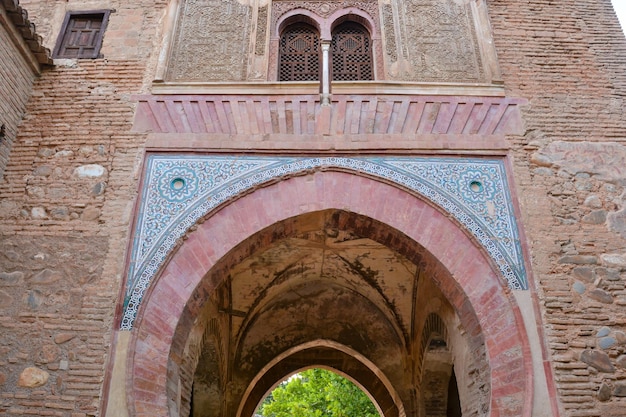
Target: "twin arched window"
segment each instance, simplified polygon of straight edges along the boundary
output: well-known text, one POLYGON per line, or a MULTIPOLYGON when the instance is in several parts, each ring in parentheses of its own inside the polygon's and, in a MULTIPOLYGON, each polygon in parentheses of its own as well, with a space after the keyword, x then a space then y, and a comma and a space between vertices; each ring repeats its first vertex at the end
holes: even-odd
MULTIPOLYGON (((330 51, 331 80, 340 81, 373 80, 371 42, 368 31, 360 24, 349 21, 338 25, 332 33, 332 39, 330 51)), ((279 58, 278 81, 314 81, 320 79, 320 58, 321 54, 319 34, 315 28, 305 23, 297 23, 287 27, 280 38, 279 49, 279 58)))

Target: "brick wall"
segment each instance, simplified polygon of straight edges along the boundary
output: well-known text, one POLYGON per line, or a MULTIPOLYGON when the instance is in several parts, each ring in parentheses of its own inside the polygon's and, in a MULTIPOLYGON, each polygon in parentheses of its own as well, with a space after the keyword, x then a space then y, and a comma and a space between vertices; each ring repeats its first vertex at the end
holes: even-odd
MULTIPOLYGON (((0 138, 0 179, 2 178, 17 131, 18 126, 24 113, 26 103, 29 97, 35 75, 28 62, 22 54, 21 49, 15 41, 14 37, 9 35, 9 30, 16 30, 0 23, 0 62, 10 65, 0 65, 0 126, 5 125, 5 136, 0 138)), ((11 25, 4 9, 0 9, 0 20, 11 25)))
MULTIPOLYGON (((144 136, 130 133, 134 109, 130 95, 141 92, 148 56, 154 52, 156 24, 163 7, 150 2, 92 2, 87 8, 114 8, 102 50, 104 58, 94 60, 58 61, 37 80, 0 187, 0 364, 0 415, 38 415, 81 416, 99 415, 105 370, 112 334, 112 323, 124 268, 124 259, 141 158, 144 136), (41 387, 37 381, 40 377, 48 380, 41 387), (129 14, 140 18, 125 19, 129 14), (137 41, 141 33, 144 44, 137 41), (124 25, 133 25, 135 32, 124 25)), ((53 48, 64 13, 82 2, 27 1, 21 4, 29 9, 29 16, 47 37, 44 44, 53 48)), ((5 45, 0 38, 0 54, 5 45)), ((0 81, 4 67, 0 67, 0 81)))
POLYGON ((626 320, 624 202, 624 168, 626 161, 626 42, 609 0, 564 1, 558 2, 533 0, 525 2, 494 0, 488 2, 495 41, 506 89, 510 95, 527 98, 530 102, 524 113, 526 135, 511 138, 516 185, 522 207, 523 222, 528 235, 534 278, 537 285, 549 353, 555 374, 559 400, 564 416, 619 416, 624 414, 626 371, 625 344, 626 320))

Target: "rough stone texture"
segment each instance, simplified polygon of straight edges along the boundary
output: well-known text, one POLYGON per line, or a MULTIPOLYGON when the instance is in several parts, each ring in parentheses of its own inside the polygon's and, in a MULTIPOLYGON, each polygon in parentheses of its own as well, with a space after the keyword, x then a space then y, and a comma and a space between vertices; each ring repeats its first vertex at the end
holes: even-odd
POLYGON ((593 367, 602 372, 614 372, 615 370, 608 355, 603 352, 591 350, 586 350, 581 353, 580 360, 585 363, 593 367))
POLYGON ((617 397, 626 397, 626 384, 622 383, 616 383, 615 386, 613 394, 614 395, 617 397))
POLYGON ((43 370, 33 367, 29 367, 24 369, 20 375, 17 385, 21 387, 31 388, 35 388, 40 387, 46 384, 49 378, 49 373, 43 370))
MULTIPOLYGON (((623 404, 612 398, 601 404, 594 402, 594 392, 607 374, 590 369, 578 359, 581 352, 596 344, 595 333, 604 325, 623 331, 626 324, 626 310, 616 302, 624 295, 625 276, 620 272, 617 280, 610 282, 595 265, 556 264, 564 255, 600 256, 607 253, 620 253, 626 245, 624 237, 606 225, 582 223, 582 218, 596 209, 607 210, 607 222, 624 207, 623 181, 626 157, 624 142, 626 135, 626 42, 613 16, 610 1, 590 1, 559 3, 532 0, 524 3, 503 1, 489 2, 490 14, 499 61, 507 87, 511 93, 532 100, 524 118, 528 132, 522 137, 514 139, 516 180, 524 213, 523 218, 531 244, 533 271, 545 306, 542 311, 547 333, 547 345, 551 353, 562 413, 566 416, 623 416, 623 404), (569 289, 575 280, 593 284, 611 294, 617 301, 611 305, 599 303, 585 294, 575 295, 569 289), (587 268, 583 276, 578 275, 579 267, 587 268), (583 205, 590 196, 593 204, 583 205)), ((614 346, 607 351, 611 355, 603 361, 607 366, 622 349, 614 346)), ((624 378, 623 370, 618 370, 618 378, 624 378)))
POLYGON ((616 338, 610 337, 603 337, 598 340, 598 346, 602 349, 608 349, 614 346, 617 342, 616 338))
POLYGON ((603 382, 598 392, 598 399, 601 401, 608 401, 611 397, 611 388, 607 383, 603 382))
POLYGON ((54 342, 58 344, 62 344, 67 342, 73 339, 77 335, 74 333, 60 333, 54 336, 54 342))
POLYGON ((601 289, 596 289, 589 292, 588 295, 591 299, 593 299, 602 303, 609 304, 613 303, 613 297, 608 292, 601 289))
POLYGON ((572 286, 572 287, 577 293, 582 294, 586 291, 586 287, 583 283, 576 281, 572 286))
POLYGON ((584 281, 588 283, 593 283, 595 280, 595 276, 594 269, 589 267, 577 267, 572 270, 572 276, 576 278, 584 281))

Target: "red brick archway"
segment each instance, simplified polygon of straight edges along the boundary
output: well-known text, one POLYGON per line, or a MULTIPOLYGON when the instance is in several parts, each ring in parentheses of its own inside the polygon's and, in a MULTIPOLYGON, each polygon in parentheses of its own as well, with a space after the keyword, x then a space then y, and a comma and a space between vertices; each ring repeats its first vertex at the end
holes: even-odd
POLYGON ((485 342, 491 373, 491 417, 530 416, 532 400, 532 367, 528 341, 519 310, 509 289, 481 249, 458 224, 423 200, 403 190, 377 180, 341 172, 318 172, 284 180, 257 190, 236 200, 213 213, 189 235, 182 245, 171 257, 145 295, 136 321, 130 348, 127 380, 130 414, 140 416, 167 416, 172 400, 172 374, 168 375, 168 365, 184 348, 185 339, 180 336, 180 329, 190 328, 201 303, 218 283, 203 280, 216 264, 235 247, 252 235, 280 221, 310 212, 329 209, 341 209, 368 217, 399 231, 420 245, 440 262, 443 272, 437 278, 438 285, 456 311, 464 327, 469 333, 481 335, 485 342))
POLYGON ((292 348, 272 360, 255 378, 244 395, 236 416, 240 417, 252 415, 258 406, 259 402, 281 381, 287 376, 304 369, 295 366, 287 359, 298 358, 300 363, 303 359, 310 358, 311 367, 321 367, 340 374, 355 383, 368 394, 381 412, 381 416, 391 416, 395 417, 406 415, 398 395, 380 369, 357 352, 346 346, 329 340, 316 340, 292 348), (344 363, 351 362, 351 372, 344 373, 331 365, 335 363, 344 363), (317 360, 319 352, 323 352, 323 357, 332 359, 326 363, 321 363, 317 360))

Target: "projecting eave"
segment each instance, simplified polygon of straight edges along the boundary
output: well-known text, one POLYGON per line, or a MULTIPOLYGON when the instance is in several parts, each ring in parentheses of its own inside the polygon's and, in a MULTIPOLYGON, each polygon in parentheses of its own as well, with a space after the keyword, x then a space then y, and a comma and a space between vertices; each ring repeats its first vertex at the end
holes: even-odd
POLYGON ((18 0, 0 0, 0 24, 7 32, 12 39, 14 43, 35 74, 39 74, 41 70, 41 65, 52 65, 50 50, 44 47, 42 43, 42 38, 36 33, 35 24, 29 21, 27 11, 21 7, 18 0))

